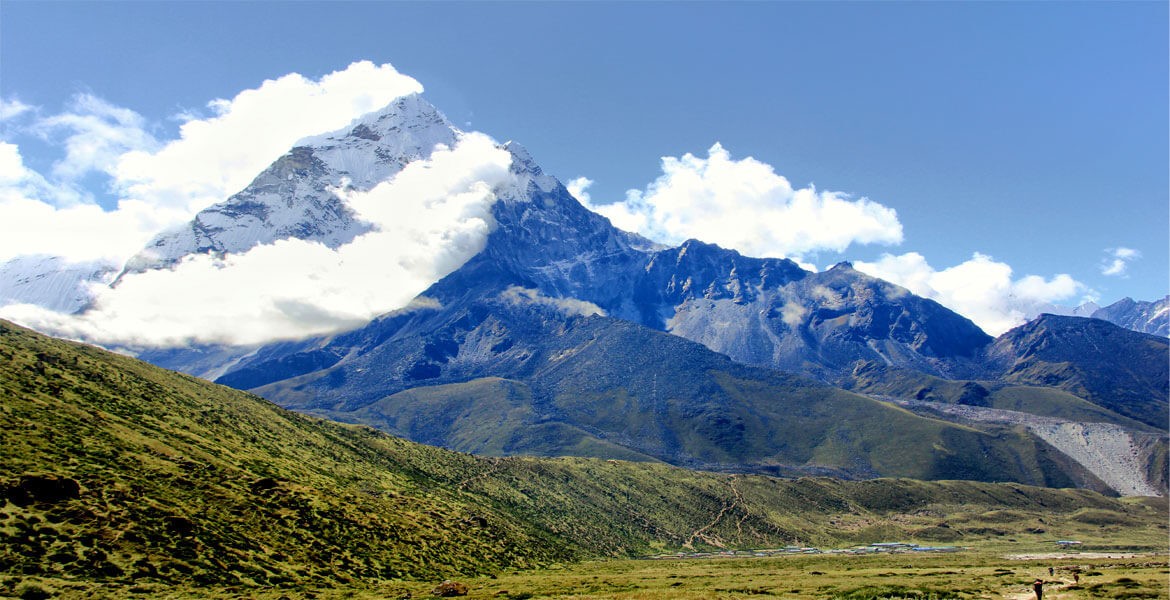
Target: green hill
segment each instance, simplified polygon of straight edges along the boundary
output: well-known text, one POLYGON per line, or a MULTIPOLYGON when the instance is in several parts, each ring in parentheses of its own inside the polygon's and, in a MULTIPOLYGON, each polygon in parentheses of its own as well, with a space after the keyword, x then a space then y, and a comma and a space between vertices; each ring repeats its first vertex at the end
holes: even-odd
POLYGON ((364 427, 342 425, 286 411, 260 398, 87 346, 51 339, 0 320, 0 492, 0 595, 11 594, 29 577, 61 587, 96 585, 149 591, 160 586, 339 588, 401 578, 425 579, 547 565, 554 562, 601 556, 633 556, 681 548, 744 548, 799 544, 831 545, 903 539, 967 543, 1009 534, 1036 539, 1038 528, 1060 537, 1099 536, 1101 518, 1110 521, 1109 538, 1158 547, 1165 539, 1164 500, 1122 501, 1087 491, 962 482, 795 480, 702 473, 657 464, 585 459, 482 458, 404 441, 364 427))

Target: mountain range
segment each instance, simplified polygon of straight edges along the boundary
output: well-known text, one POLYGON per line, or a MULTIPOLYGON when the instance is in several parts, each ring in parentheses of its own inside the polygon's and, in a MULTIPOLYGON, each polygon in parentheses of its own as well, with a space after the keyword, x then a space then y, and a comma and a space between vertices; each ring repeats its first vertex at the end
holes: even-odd
MULTIPOLYGON (((1005 481, 1136 495, 1166 494, 1167 339, 1132 331, 1097 319, 1045 316, 994 339, 967 319, 935 302, 841 264, 813 273, 786 259, 753 258, 694 239, 670 248, 619 229, 582 205, 517 143, 499 146, 512 157, 508 181, 496 187, 491 230, 482 250, 420 294, 413 304, 341 333, 250 347, 205 346, 142 351, 142 359, 260 394, 282 406, 347 422, 370 424, 413 440, 487 455, 573 455, 647 461, 729 472, 1005 481), (1055 425, 1094 423, 1080 444, 1103 450, 1085 458, 1063 437, 1040 433, 1055 425), (1019 419, 990 418, 980 409, 1014 413, 1019 419), (940 410, 948 405, 964 406, 964 415, 940 410)), ((465 135, 418 95, 403 98, 339 131, 302 140, 239 193, 201 212, 190 223, 159 235, 124 267, 119 278, 147 270, 169 268, 188 255, 237 253, 290 236, 337 248, 370 230, 336 190, 366 191, 465 135)), ((1165 310, 1132 303, 1101 314, 1164 334, 1165 310)))

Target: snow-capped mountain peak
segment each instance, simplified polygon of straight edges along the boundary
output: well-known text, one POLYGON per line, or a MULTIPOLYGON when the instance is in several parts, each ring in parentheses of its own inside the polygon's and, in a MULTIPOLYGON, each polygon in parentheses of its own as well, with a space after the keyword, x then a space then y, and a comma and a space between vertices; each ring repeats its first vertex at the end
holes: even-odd
POLYGON ((515 201, 526 202, 531 200, 530 187, 535 186, 536 190, 546 194, 552 192, 561 186, 560 182, 554 177, 545 174, 525 147, 514 141, 509 141, 502 145, 503 149, 508 151, 512 157, 512 164, 509 170, 513 176, 509 186, 499 191, 498 196, 505 201, 515 201))
POLYGON ((334 249, 370 230, 370 224, 360 220, 335 192, 338 187, 364 192, 399 173, 407 163, 429 158, 438 146, 453 147, 463 135, 436 108, 416 94, 399 98, 384 108, 361 117, 336 131, 305 138, 258 176, 244 190, 221 202, 199 212, 191 221, 155 237, 146 248, 127 263, 125 272, 131 273, 172 265, 187 255, 209 253, 241 253, 257 245, 288 238, 316 241, 334 249))
POLYGON ((427 158, 438 144, 453 146, 463 133, 453 126, 442 113, 418 94, 412 94, 398 99, 382 109, 360 117, 341 130, 302 139, 294 146, 314 149, 312 153, 331 170, 346 176, 352 189, 367 190, 396 173, 408 162, 427 158))

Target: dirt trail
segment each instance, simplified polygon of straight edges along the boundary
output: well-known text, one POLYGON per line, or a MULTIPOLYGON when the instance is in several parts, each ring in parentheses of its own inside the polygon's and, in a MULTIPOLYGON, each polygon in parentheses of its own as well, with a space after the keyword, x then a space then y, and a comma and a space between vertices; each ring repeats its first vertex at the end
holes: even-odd
MULTIPOLYGON (((724 542, 717 537, 713 537, 706 535, 706 531, 712 528, 721 521, 726 514, 733 510, 742 503, 742 497, 735 485, 737 475, 732 475, 730 479, 729 484, 735 498, 730 504, 723 505, 720 511, 710 523, 694 531, 682 546, 693 549, 693 543, 697 538, 713 546, 721 548, 725 546, 724 542)), ((737 531, 742 535, 741 525, 743 520, 742 518, 736 523, 737 531)))

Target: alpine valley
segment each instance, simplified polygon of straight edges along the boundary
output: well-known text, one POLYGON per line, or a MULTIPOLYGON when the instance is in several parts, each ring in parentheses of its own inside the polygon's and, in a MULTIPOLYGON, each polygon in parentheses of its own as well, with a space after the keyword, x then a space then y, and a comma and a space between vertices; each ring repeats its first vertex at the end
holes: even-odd
MULTIPOLYGON (((615 228, 607 219, 586 209, 518 144, 506 143, 511 164, 505 181, 492 188, 491 229, 481 250, 429 287, 407 306, 340 333, 250 346, 206 345, 133 349, 140 359, 260 395, 279 406, 341 422, 368 425, 416 442, 487 456, 586 457, 662 463, 705 471, 786 476, 825 475, 853 481, 883 477, 1004 482, 1055 488, 1081 488, 1123 497, 1167 494, 1167 425, 1170 419, 1166 300, 1155 304, 1126 301, 1093 313, 1096 318, 1044 315, 995 339, 945 306, 853 269, 849 262, 813 273, 786 259, 754 258, 694 239, 672 248, 615 228)), ((183 227, 161 233, 115 275, 107 266, 59 275, 51 258, 4 267, 6 298, 86 311, 87 302, 72 281, 118 282, 137 273, 173 268, 188 257, 209 253, 223 257, 291 237, 338 249, 373 228, 343 198, 368 191, 467 136, 422 98, 412 94, 341 129, 300 141, 239 193, 205 210, 183 227)))

